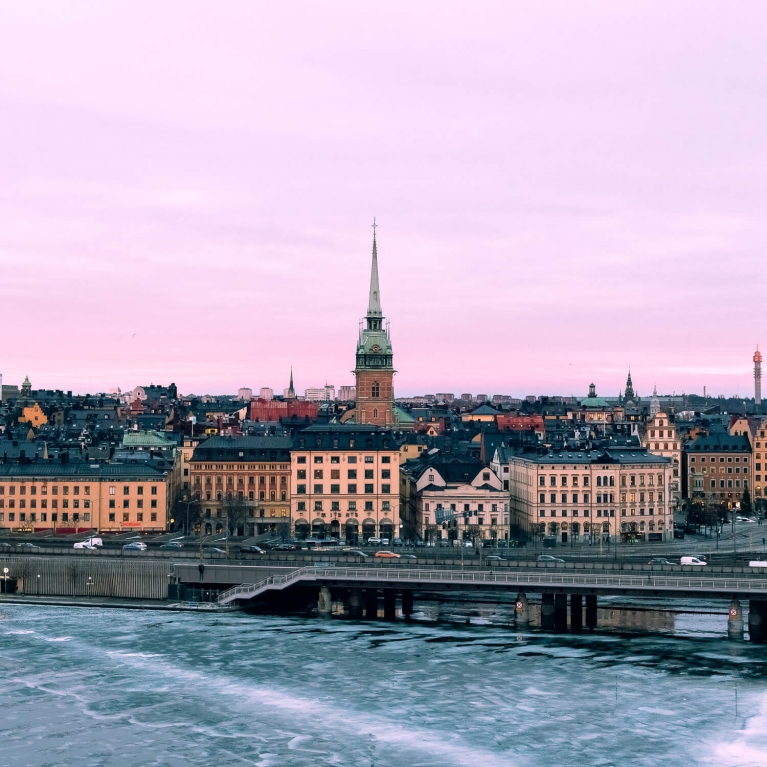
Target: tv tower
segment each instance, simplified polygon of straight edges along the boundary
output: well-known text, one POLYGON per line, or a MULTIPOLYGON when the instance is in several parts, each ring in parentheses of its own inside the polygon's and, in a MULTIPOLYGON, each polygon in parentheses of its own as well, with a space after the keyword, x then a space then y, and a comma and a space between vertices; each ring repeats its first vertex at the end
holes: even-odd
POLYGON ((758 414, 761 409, 761 384, 762 374, 761 370, 762 356, 757 346, 757 349, 753 356, 754 368, 755 390, 755 410, 758 414))

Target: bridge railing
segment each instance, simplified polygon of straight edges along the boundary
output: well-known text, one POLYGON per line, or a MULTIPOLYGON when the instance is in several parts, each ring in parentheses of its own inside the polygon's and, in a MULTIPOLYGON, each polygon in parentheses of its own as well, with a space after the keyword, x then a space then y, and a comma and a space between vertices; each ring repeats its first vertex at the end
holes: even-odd
POLYGON ((312 572, 316 568, 301 568, 284 575, 277 575, 269 576, 255 583, 241 584, 221 592, 217 598, 217 602, 224 603, 231 601, 239 597, 248 598, 254 595, 260 591, 270 587, 283 586, 293 581, 298 580, 308 571, 312 572))
POLYGON ((490 571, 440 570, 377 568, 302 568, 301 574, 293 573, 297 580, 310 573, 312 579, 325 578, 346 580, 407 581, 419 583, 427 582, 489 584, 587 586, 610 588, 635 588, 667 590, 713 590, 767 593, 767 578, 685 577, 642 575, 612 575, 549 573, 531 573, 508 571, 502 572, 490 571))

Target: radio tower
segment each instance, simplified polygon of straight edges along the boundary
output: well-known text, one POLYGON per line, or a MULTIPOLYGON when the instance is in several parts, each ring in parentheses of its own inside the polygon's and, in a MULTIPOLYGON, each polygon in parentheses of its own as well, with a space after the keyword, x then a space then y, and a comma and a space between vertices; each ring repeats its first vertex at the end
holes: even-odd
POLYGON ((761 370, 762 356, 757 346, 757 349, 753 356, 754 368, 755 390, 755 412, 759 413, 761 409, 761 384, 762 374, 761 370))

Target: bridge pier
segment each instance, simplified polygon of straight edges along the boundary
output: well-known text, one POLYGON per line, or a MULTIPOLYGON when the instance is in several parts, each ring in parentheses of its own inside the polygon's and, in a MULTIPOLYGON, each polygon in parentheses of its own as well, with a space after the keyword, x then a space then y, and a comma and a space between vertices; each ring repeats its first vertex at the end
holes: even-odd
POLYGON ((545 630, 553 630, 555 623, 555 613, 554 594, 546 593, 542 593, 541 614, 541 627, 545 630))
POLYGON ((749 634, 750 641, 757 643, 767 643, 767 601, 750 599, 749 602, 749 614, 748 618, 749 634))
POLYGON ((586 595, 586 624, 589 629, 592 630, 597 627, 597 599, 596 595, 586 595))
POLYGON ((367 588, 365 592, 365 618, 370 619, 376 619, 378 616, 378 591, 374 588, 367 588))
POLYGON ((572 632, 577 632, 582 630, 583 620, 583 604, 582 595, 578 594, 573 594, 570 596, 571 606, 571 615, 570 622, 572 632))
POLYGON ((396 616, 396 591, 392 589, 383 589, 384 597, 384 620, 395 620, 396 616))
POLYGON ((555 612, 554 616, 555 626, 555 630, 559 632, 563 632, 567 630, 567 594, 555 594, 555 612))
POLYGON ((407 589, 402 591, 402 612, 405 618, 408 620, 414 611, 414 607, 413 590, 407 589))
POLYGON ((351 618, 356 619, 361 619, 363 615, 363 605, 362 588, 351 588, 349 595, 349 613, 351 618))
POLYGON ((736 640, 742 640, 744 636, 744 624, 741 605, 739 599, 733 598, 730 604, 728 614, 728 638, 736 640))
POLYGON ((529 623, 530 618, 529 611, 529 605, 526 596, 522 591, 518 595, 515 606, 515 615, 517 627, 526 627, 529 623))
POLYGON ((331 593, 327 586, 322 586, 319 593, 318 602, 318 614, 322 617, 329 617, 332 613, 332 606, 331 593))

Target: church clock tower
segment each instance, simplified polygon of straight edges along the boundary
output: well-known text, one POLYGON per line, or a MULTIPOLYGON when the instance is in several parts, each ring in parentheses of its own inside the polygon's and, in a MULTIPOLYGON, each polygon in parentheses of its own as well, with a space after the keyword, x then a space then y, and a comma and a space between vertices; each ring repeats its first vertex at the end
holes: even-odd
POLYGON ((393 382, 393 354, 389 331, 388 323, 384 324, 380 300, 376 237, 375 233, 376 225, 374 220, 374 233, 369 298, 367 314, 361 325, 357 347, 355 372, 356 380, 356 423, 361 424, 369 424, 387 427, 395 426, 393 382))

